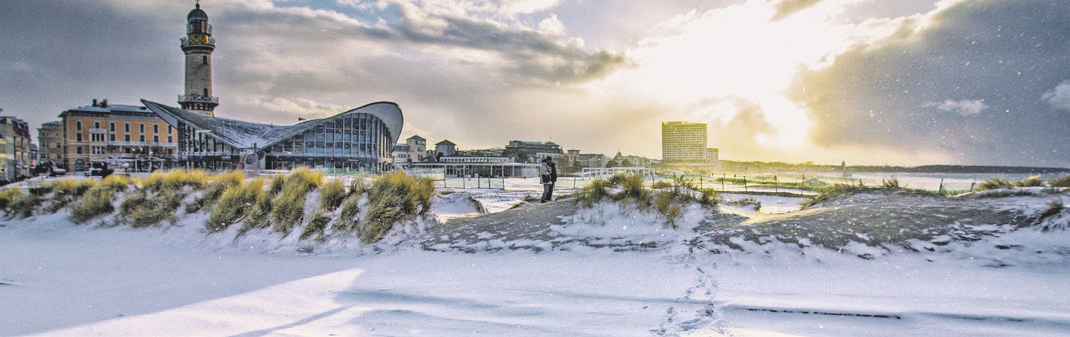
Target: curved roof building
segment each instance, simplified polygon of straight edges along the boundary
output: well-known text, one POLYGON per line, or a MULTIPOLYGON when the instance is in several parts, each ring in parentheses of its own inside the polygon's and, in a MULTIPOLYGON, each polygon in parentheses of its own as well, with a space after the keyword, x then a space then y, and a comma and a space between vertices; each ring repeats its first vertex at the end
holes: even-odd
POLYGON ((189 166, 213 169, 226 169, 247 167, 253 165, 265 169, 288 169, 298 166, 320 167, 371 172, 379 172, 393 168, 391 153, 400 136, 404 117, 398 105, 392 102, 376 102, 325 118, 304 121, 297 124, 284 126, 249 122, 206 115, 145 100, 140 101, 178 131, 178 147, 177 160, 189 166))

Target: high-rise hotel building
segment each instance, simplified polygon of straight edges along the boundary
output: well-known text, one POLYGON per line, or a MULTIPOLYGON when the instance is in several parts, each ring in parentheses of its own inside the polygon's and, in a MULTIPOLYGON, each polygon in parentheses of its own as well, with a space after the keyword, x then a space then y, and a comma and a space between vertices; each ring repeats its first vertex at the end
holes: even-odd
POLYGON ((707 148, 707 124, 678 121, 662 122, 662 160, 666 163, 716 163, 718 159, 718 148, 707 148))

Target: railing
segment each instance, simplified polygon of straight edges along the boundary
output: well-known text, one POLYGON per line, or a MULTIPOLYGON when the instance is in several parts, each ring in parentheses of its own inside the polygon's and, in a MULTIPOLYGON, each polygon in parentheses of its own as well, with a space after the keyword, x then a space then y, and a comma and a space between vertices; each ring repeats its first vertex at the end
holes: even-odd
POLYGON ((214 103, 219 104, 219 98, 214 96, 207 96, 191 94, 192 95, 186 95, 178 94, 178 102, 201 102, 214 103))
POLYGON ((202 43, 190 42, 186 37, 182 37, 181 39, 180 37, 180 43, 181 47, 194 46, 204 46, 206 45, 214 47, 215 43, 215 42, 214 38, 210 37, 207 38, 207 44, 202 43))

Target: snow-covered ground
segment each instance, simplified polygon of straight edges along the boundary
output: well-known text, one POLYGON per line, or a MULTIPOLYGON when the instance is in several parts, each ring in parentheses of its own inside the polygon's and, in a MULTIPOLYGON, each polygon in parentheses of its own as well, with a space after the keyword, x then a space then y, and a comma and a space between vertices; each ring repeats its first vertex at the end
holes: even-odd
MULTIPOLYGON (((1037 229, 991 230, 999 235, 961 242, 952 240, 931 253, 848 245, 852 253, 778 242, 733 241, 747 250, 712 252, 694 245, 700 211, 689 209, 677 230, 664 228, 655 215, 604 206, 563 218, 564 224, 547 226, 547 235, 585 238, 549 250, 510 249, 511 243, 491 238, 472 254, 456 250, 429 251, 405 242, 423 231, 388 237, 386 244, 367 246, 352 242, 309 243, 267 232, 254 232, 235 240, 233 231, 205 235, 202 216, 183 219, 173 226, 143 229, 70 224, 66 211, 23 219, 3 219, 0 237, 0 335, 83 336, 597 336, 906 336, 1070 336, 1070 239, 1065 212, 1048 221, 1064 222, 1062 229, 1044 232, 1037 229), (601 240, 658 242, 653 248, 627 250, 599 248, 589 243, 601 240), (881 250, 870 259, 859 258, 858 251, 881 250), (985 256, 998 256, 1007 265, 993 266, 985 256)), ((475 215, 464 192, 440 196, 433 209, 440 220, 475 215)), ((492 213, 507 209, 525 197, 522 191, 473 190, 471 195, 492 213)), ((797 199, 760 196, 761 212, 741 210, 727 213, 760 216, 797 210, 797 199)), ((1046 196, 1003 203, 1033 212, 1045 207, 1046 196)))

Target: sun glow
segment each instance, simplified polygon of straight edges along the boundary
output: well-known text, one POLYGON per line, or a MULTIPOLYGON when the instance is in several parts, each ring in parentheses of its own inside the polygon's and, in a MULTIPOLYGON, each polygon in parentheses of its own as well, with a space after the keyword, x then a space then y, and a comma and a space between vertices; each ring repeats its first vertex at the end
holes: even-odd
MULTIPOLYGON (((828 65, 832 57, 849 46, 857 33, 853 26, 836 21, 845 5, 856 1, 839 1, 825 2, 779 19, 775 6, 767 1, 749 1, 743 4, 700 13, 694 11, 676 18, 661 26, 659 35, 645 40, 627 55, 638 64, 636 68, 616 74, 595 86, 606 91, 622 91, 651 97, 672 110, 664 118, 710 123, 712 129, 739 122, 746 109, 758 110, 757 118, 747 118, 744 123, 765 125, 742 125, 738 135, 723 136, 749 139, 753 146, 792 152, 811 146, 808 136, 812 124, 805 109, 785 96, 800 70, 818 68, 828 65)), ((711 134, 710 147, 718 145, 711 134)))

